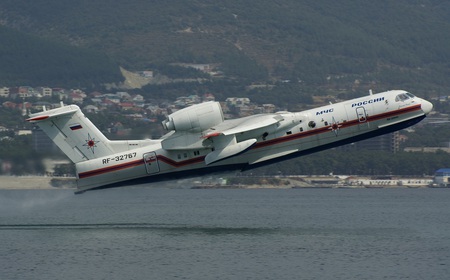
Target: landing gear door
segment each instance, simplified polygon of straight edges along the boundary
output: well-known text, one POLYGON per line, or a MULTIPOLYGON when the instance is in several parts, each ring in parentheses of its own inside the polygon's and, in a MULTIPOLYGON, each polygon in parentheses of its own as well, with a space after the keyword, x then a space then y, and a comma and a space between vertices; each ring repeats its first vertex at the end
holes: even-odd
POLYGON ((155 152, 148 152, 150 153, 145 153, 143 156, 144 162, 146 169, 147 173, 150 174, 158 173, 160 170, 159 165, 156 154, 155 152))

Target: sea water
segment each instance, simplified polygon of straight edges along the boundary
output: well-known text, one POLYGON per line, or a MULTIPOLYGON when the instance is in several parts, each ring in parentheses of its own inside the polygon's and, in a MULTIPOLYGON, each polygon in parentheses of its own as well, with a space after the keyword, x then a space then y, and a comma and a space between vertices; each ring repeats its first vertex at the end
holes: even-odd
POLYGON ((87 192, 76 196, 71 190, 0 190, 0 279, 448 279, 450 272, 450 189, 204 189, 200 190, 145 187, 128 187, 87 192))

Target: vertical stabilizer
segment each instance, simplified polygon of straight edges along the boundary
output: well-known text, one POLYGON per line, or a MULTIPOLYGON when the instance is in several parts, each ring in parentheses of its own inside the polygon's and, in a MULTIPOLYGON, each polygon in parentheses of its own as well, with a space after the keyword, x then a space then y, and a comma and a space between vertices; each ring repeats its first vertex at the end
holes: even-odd
POLYGON ((106 156, 112 154, 113 150, 110 142, 81 111, 79 107, 75 105, 69 105, 58 108, 33 114, 27 120, 38 125, 55 143, 74 163, 106 156))

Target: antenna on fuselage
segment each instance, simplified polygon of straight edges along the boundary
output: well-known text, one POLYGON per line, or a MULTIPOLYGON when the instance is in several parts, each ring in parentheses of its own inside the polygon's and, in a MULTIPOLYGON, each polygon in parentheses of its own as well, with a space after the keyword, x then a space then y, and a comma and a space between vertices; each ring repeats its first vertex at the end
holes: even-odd
POLYGON ((372 95, 373 95, 372 89, 369 89, 369 94, 372 95))

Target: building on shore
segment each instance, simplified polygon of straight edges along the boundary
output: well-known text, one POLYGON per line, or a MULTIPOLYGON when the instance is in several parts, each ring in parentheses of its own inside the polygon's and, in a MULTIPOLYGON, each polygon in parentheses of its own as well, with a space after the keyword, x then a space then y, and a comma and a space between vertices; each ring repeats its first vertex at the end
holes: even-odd
POLYGON ((443 168, 438 170, 437 170, 434 177, 434 182, 437 186, 444 187, 448 187, 450 184, 450 168, 443 168))

